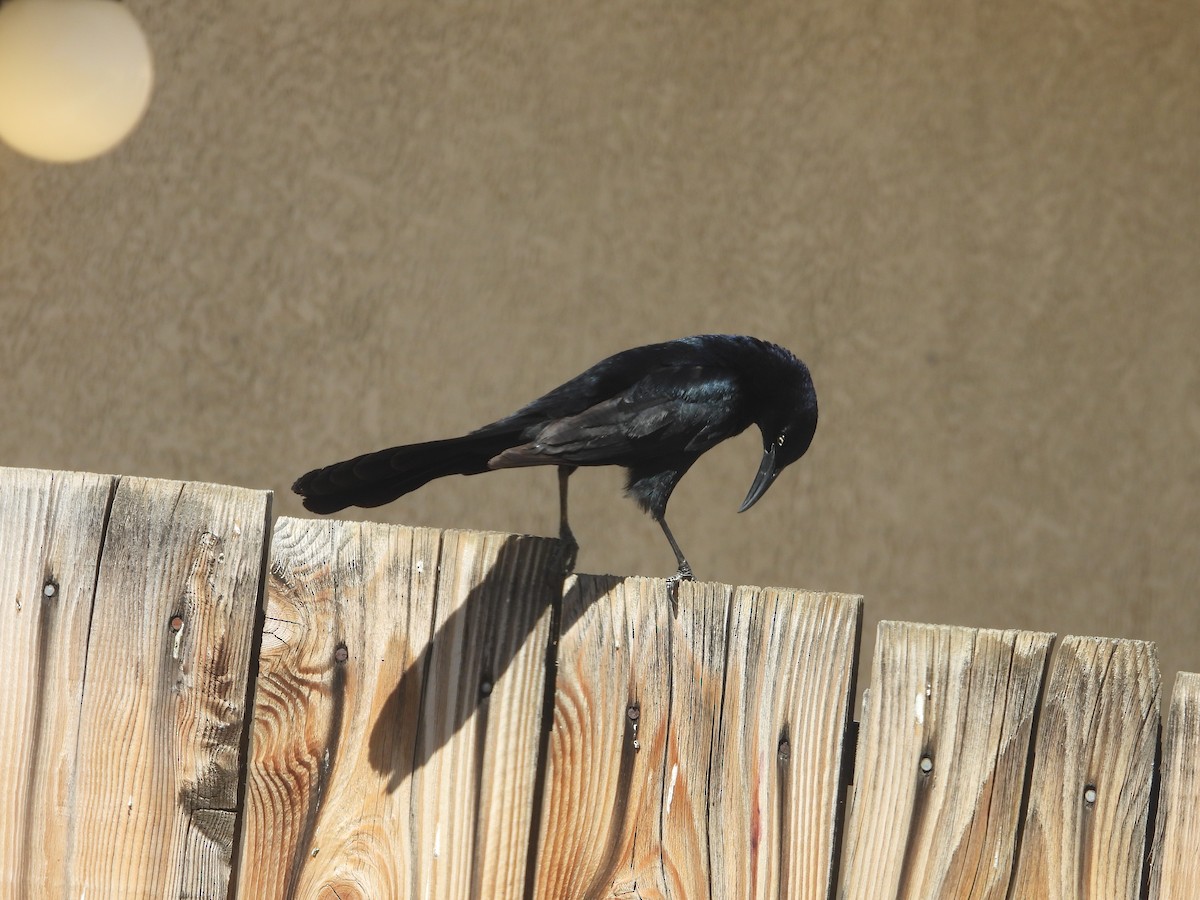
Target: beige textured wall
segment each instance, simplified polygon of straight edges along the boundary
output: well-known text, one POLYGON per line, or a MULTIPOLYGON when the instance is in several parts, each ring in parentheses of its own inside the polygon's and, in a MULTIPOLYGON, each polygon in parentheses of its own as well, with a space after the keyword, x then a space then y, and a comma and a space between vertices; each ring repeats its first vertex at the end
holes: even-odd
MULTIPOLYGON (((735 515, 760 453, 749 434, 706 457, 684 481, 672 504, 674 528, 703 578, 863 591, 870 619, 885 617, 1144 637, 1160 641, 1166 669, 1200 668, 1200 22, 1192 0, 955 2, 591 3, 521 0, 503 4, 281 1, 199 3, 129 0, 155 47, 159 83, 147 120, 124 148, 94 163, 55 169, 0 150, 0 463, 200 479, 276 489, 279 514, 300 512, 287 486, 305 468, 384 445, 451 434, 500 416, 604 355, 630 345, 703 331, 742 331, 781 341, 811 363, 822 405, 814 448, 751 513, 735 515)), ((392 521, 550 533, 556 525, 553 473, 532 469, 437 483, 376 515, 392 521)), ((620 475, 595 470, 574 479, 582 569, 667 574, 674 564, 656 528, 619 494, 620 475)))

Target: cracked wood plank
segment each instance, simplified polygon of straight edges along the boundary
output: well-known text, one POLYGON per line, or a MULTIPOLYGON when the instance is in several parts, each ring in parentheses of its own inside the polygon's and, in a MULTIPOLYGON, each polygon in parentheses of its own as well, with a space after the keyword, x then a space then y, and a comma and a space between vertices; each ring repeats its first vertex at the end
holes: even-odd
POLYGON ((535 891, 537 898, 626 897, 826 897, 831 876, 842 745, 849 706, 860 598, 687 582, 680 585, 677 608, 673 610, 665 580, 580 575, 571 581, 566 593, 535 891), (779 763, 780 734, 790 735, 789 759, 779 763))
POLYGON ((561 595, 562 579, 558 543, 549 539, 340 521, 280 518, 275 528, 252 734, 238 896, 250 898, 518 897, 525 880, 552 608, 561 595))
POLYGON ((1155 839, 1151 861, 1150 900, 1186 897, 1200 885, 1200 673, 1180 673, 1177 677, 1162 752, 1161 780, 1155 839))
POLYGON ((1006 898, 1018 834, 1020 804, 1028 766, 1032 728, 1052 634, 882 622, 878 629, 871 685, 864 699, 853 794, 843 856, 841 897, 850 898, 1006 898))
POLYGON ((122 477, 112 502, 96 588, 80 729, 74 847, 66 868, 80 893, 128 896, 221 896, 229 881, 241 741, 246 721, 247 678, 261 581, 270 493, 233 487, 122 477))
POLYGON ((1148 642, 1099 638, 1067 637, 1055 655, 1038 728, 1031 789, 1012 896, 1065 900, 1082 897, 1137 898, 1140 891, 1158 726, 1160 680, 1155 646, 1148 642))
MULTIPOLYGON (((64 656, 44 664, 43 679, 62 673, 64 682, 42 690, 58 702, 42 716, 58 733, 41 737, 42 751, 52 759, 53 794, 41 794, 40 814, 55 821, 22 825, 24 834, 46 844, 25 866, 26 896, 119 896, 142 897, 222 896, 227 892, 250 648, 261 575, 270 493, 229 487, 133 478, 118 479, 109 506, 110 477, 58 475, 65 484, 76 478, 82 491, 69 503, 50 482, 42 502, 60 510, 46 519, 31 514, 29 540, 41 543, 58 587, 60 622, 40 639, 64 656), (59 555, 82 532, 77 561, 59 555)), ((54 621, 43 607, 43 625, 54 621)))

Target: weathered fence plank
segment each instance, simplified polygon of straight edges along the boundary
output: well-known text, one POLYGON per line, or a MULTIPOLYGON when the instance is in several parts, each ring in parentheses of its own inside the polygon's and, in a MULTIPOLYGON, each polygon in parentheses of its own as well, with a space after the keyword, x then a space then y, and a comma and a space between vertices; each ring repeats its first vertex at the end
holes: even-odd
POLYGON ((557 543, 546 539, 356 523, 282 518, 275 529, 252 734, 239 895, 246 898, 518 897, 526 875, 552 605, 560 598, 562 579, 557 543))
POLYGON ((549 539, 320 520, 280 519, 275 528, 262 631, 255 643, 256 602, 262 600, 270 494, 231 487, 71 473, 0 469, 0 725, 0 897, 349 898, 828 898, 836 882, 844 898, 1118 898, 1191 896, 1200 880, 1200 674, 1179 676, 1163 746, 1153 854, 1144 868, 1159 719, 1159 674, 1153 644, 1096 638, 1066 638, 1045 677, 1052 635, 883 622, 866 699, 840 871, 836 859, 862 598, 788 590, 682 583, 673 602, 664 580, 577 575, 564 585, 560 545, 549 539))
MULTIPOLYGON (((656 580, 607 578, 581 575, 570 581, 563 604, 563 632, 559 640, 557 677, 537 866, 536 898, 602 897, 639 892, 643 898, 663 896, 665 876, 659 863, 657 817, 665 798, 663 785, 670 682, 668 632, 671 613, 665 583, 656 580)), ((715 615, 714 600, 683 585, 679 603, 693 610, 692 616, 715 615)))
POLYGON ((835 870, 842 795, 849 775, 842 767, 847 758, 845 743, 852 716, 862 605, 861 597, 790 590, 738 587, 731 608, 719 738, 713 762, 713 790, 709 795, 709 841, 721 843, 711 853, 713 897, 828 898, 835 870))
POLYGON ((1052 634, 884 622, 879 625, 871 683, 864 700, 852 804, 845 841, 841 895, 848 898, 1005 898, 1010 880, 1034 717, 1052 634))
POLYGON ((573 580, 565 599, 535 897, 562 899, 597 896, 675 897, 826 897, 831 883, 843 745, 852 690, 860 598, 698 583, 682 585, 674 608, 663 580, 579 576, 573 580))
POLYGON ((1013 896, 1066 900, 1091 896, 1113 900, 1139 897, 1158 727, 1160 676, 1153 643, 1096 638, 1068 637, 1062 642, 1053 663, 1038 727, 1032 782, 1013 896))
MULTIPOLYGON (((23 653, 37 662, 25 684, 24 720, 0 740, 16 740, 52 761, 42 776, 26 785, 19 819, 11 828, 31 854, 5 877, 18 886, 16 896, 218 897, 226 894, 237 804, 237 777, 253 625, 261 578, 269 493, 229 487, 133 478, 117 479, 110 506, 111 477, 55 476, 4 473, 5 515, 8 520, 8 497, 45 511, 25 520, 37 530, 15 538, 29 549, 16 577, 21 595, 33 601, 16 612, 37 621, 4 628, 3 642, 35 638, 23 653)), ((11 530, 3 544, 12 547, 11 530)))
POLYGON ((73 848, 66 867, 81 895, 110 892, 121 897, 221 896, 228 883, 252 634, 261 583, 269 494, 224 486, 122 478, 115 492, 103 549, 92 617, 79 739, 73 848))
POLYGON ((82 700, 89 625, 104 527, 115 479, 109 476, 0 468, 0 658, 5 659, 0 720, 0 893, 6 897, 68 896, 64 864, 68 855, 80 704, 82 700))
POLYGON ((1151 863, 1150 900, 1168 900, 1193 895, 1200 890, 1200 673, 1180 673, 1177 677, 1162 752, 1161 779, 1156 832, 1151 863))

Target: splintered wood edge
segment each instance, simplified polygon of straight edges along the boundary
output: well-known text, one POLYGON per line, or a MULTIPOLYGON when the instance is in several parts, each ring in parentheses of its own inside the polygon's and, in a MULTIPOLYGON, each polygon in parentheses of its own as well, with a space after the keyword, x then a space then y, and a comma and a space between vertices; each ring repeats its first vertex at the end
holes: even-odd
POLYGON ((1175 682, 1170 712, 1162 747, 1161 778, 1156 830, 1151 861, 1150 900, 1166 900, 1187 895, 1200 881, 1200 673, 1179 673, 1175 682))

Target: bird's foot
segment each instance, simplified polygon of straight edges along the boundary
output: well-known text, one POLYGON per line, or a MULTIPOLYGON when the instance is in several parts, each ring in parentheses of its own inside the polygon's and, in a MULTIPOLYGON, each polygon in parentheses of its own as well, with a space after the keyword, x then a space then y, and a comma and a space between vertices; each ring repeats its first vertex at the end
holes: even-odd
POLYGON ((563 577, 567 577, 573 573, 577 560, 579 545, 569 527, 562 526, 559 537, 563 577))
POLYGON ((670 577, 667 581, 677 584, 682 581, 694 581, 694 575, 689 563, 685 560, 680 563, 678 570, 675 575, 670 577))
POLYGON ((668 596, 672 605, 673 612, 678 614, 678 597, 679 585, 684 581, 694 581, 694 576, 690 566, 686 562, 682 562, 676 574, 667 579, 668 596))

